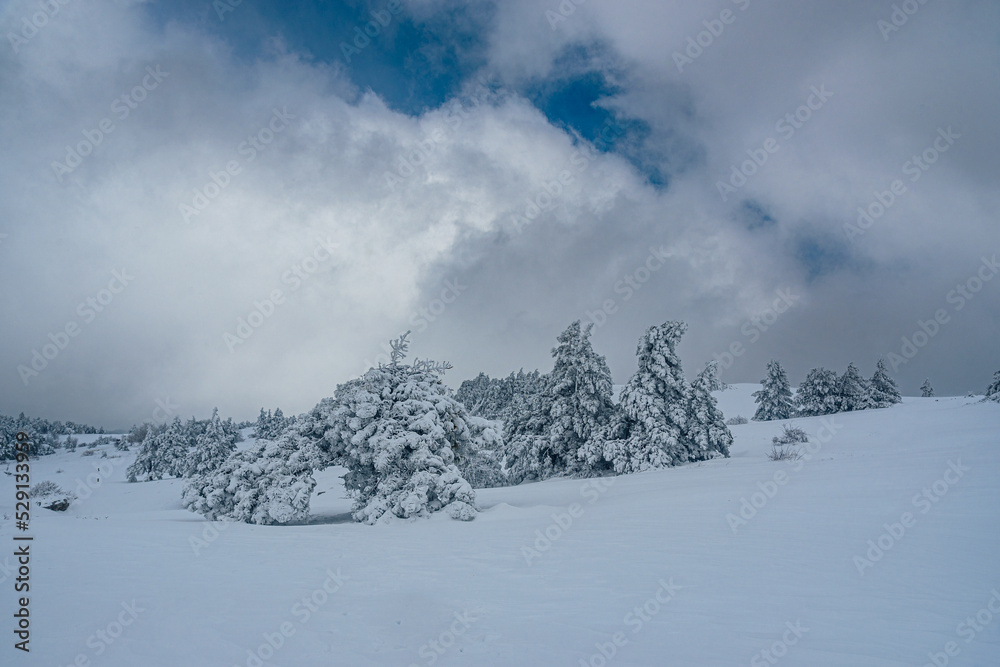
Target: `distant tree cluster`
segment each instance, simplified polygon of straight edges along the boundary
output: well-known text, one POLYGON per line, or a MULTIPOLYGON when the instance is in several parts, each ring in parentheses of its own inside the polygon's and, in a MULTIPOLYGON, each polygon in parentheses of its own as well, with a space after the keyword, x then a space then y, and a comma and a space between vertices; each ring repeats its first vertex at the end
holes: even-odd
POLYGON ((180 478, 204 474, 218 467, 229 455, 241 439, 240 433, 232 418, 222 421, 216 408, 209 420, 197 420, 192 417, 187 423, 176 417, 170 424, 156 425, 145 424, 140 427, 134 427, 128 438, 142 434, 141 444, 135 460, 127 471, 128 482, 160 480, 169 477, 180 478))
POLYGON ((605 358, 594 351, 590 341, 592 326, 574 322, 557 338, 557 345, 552 351, 554 366, 550 374, 517 372, 504 379, 491 379, 483 374, 463 384, 456 397, 470 402, 473 414, 501 422, 501 437, 492 443, 488 461, 501 467, 491 476, 496 483, 511 484, 563 475, 588 476, 635 472, 727 455, 732 438, 711 392, 723 388, 713 363, 690 384, 686 381, 675 347, 686 330, 684 323, 672 322, 648 328, 637 348, 638 370, 623 390, 618 404, 613 401, 612 377, 605 358))
POLYGON ((104 429, 68 421, 50 421, 43 418, 28 417, 22 412, 16 417, 0 414, 0 461, 14 460, 16 456, 14 445, 17 432, 24 432, 28 434, 33 447, 32 456, 50 454, 65 446, 62 436, 71 436, 75 434, 104 434, 104 429))
POLYGON ((276 439, 288 428, 295 422, 295 416, 286 418, 280 408, 276 408, 273 414, 269 409, 266 413, 262 407, 258 418, 254 425, 254 429, 251 436, 257 439, 266 439, 271 440, 276 439))
POLYGON ((843 375, 838 377, 836 372, 823 368, 814 368, 809 372, 793 398, 786 372, 777 361, 769 362, 761 389, 753 394, 758 408, 753 418, 757 421, 788 419, 798 416, 817 416, 845 412, 889 407, 902 401, 894 379, 889 374, 881 358, 871 379, 865 379, 853 363, 849 364, 843 375))

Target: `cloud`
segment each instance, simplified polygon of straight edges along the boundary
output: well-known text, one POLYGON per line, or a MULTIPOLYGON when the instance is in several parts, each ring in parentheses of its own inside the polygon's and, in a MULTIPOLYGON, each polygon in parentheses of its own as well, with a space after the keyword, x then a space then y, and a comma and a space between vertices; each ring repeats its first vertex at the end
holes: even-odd
MULTIPOLYGON (((976 270, 981 254, 1000 250, 995 215, 997 78, 994 10, 971 2, 952 9, 928 4, 886 43, 875 25, 892 3, 803 10, 792 3, 690 7, 676 3, 604 3, 586 2, 554 30, 537 3, 474 3, 466 13, 424 1, 409 19, 442 32, 450 15, 480 17, 486 63, 446 102, 414 115, 392 108, 378 93, 378 81, 360 87, 345 62, 309 57, 280 35, 251 59, 201 21, 153 20, 148 5, 67 3, 17 49, 0 50, 0 253, 5 342, 0 357, 2 409, 119 426, 145 418, 168 396, 186 413, 206 414, 217 404, 224 413, 250 418, 262 404, 303 411, 379 355, 383 341, 413 327, 415 355, 450 359, 456 366, 449 380, 547 365, 554 336, 573 319, 592 317, 610 301, 616 306, 594 338, 620 382, 632 371, 635 342, 645 326, 680 317, 693 325, 683 350, 689 372, 742 336, 740 325, 773 302, 775 289, 792 288, 804 297, 727 372, 729 381, 755 380, 768 357, 780 357, 794 379, 815 365, 873 364, 976 270), (568 123, 556 123, 531 102, 531 92, 565 79, 566 53, 590 54, 573 62, 575 76, 593 72, 608 84, 598 103, 610 119, 630 128, 623 144, 598 151, 568 123), (904 174, 903 165, 949 126, 962 135, 860 238, 848 242, 842 225, 904 174), (715 184, 777 132, 776 124, 824 84, 835 94, 726 202, 715 184), (725 8, 737 16, 693 64, 678 72, 672 55, 725 8), (640 283, 644 262, 661 245, 670 259, 640 283), (35 350, 48 363, 24 384, 17 367, 30 367, 35 350), (62 350, 51 338, 74 322, 80 329, 62 350), (748 225, 747 201, 771 218, 767 225, 748 225), (117 294, 107 289, 116 270, 135 277, 117 294), (668 176, 666 188, 649 181, 654 169, 668 176)), ((974 388, 999 313, 996 286, 990 285, 899 375, 910 384, 931 375, 940 390, 974 388)), ((0 19, 1 34, 18 33, 37 5, 12 1, 0 19)))

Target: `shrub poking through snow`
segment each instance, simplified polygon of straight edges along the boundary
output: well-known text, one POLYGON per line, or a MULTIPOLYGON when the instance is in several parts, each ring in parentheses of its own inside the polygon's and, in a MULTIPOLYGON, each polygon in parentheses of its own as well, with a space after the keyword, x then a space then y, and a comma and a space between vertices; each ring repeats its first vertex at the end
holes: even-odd
POLYGON ((789 425, 785 425, 781 434, 772 438, 772 450, 768 454, 768 458, 773 461, 793 460, 797 460, 801 458, 801 454, 795 445, 809 442, 808 435, 800 428, 789 425))
POLYGON ((726 424, 730 426, 737 425, 742 425, 750 422, 743 416, 738 415, 731 418, 726 421, 726 424))
POLYGON ((28 492, 29 498, 39 506, 54 511, 65 511, 77 496, 60 488, 56 483, 47 480, 38 483, 31 487, 28 492))

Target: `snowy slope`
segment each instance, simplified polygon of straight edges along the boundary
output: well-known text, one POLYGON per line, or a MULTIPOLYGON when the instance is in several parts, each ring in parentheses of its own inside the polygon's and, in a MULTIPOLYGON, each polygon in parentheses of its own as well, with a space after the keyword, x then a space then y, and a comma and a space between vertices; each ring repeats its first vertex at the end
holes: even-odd
MULTIPOLYGON (((32 653, 13 662, 9 628, 1 664, 142 666, 209 665, 603 665, 643 665, 924 665, 938 652, 953 665, 1000 665, 1000 612, 1000 567, 1000 406, 964 398, 908 399, 894 408, 835 416, 795 420, 819 446, 807 461, 774 464, 764 456, 781 422, 736 425, 732 459, 600 481, 560 480, 478 492, 483 511, 473 523, 444 518, 374 527, 352 524, 335 469, 320 475, 311 525, 278 527, 212 524, 180 508, 178 480, 127 485, 123 473, 134 454, 108 459, 65 452, 32 463, 33 480, 52 479, 71 489, 103 463, 100 481, 64 515, 35 509, 32 522, 32 653), (879 539, 889 549, 870 567, 859 561, 879 539), (744 525, 735 520, 744 502, 759 505, 744 525), (978 631, 961 623, 979 612, 978 631)), ((726 416, 753 416, 752 385, 740 385, 718 395, 726 416)), ((10 545, 13 485, 2 475, 0 540, 10 545)), ((13 582, 0 568, 6 621, 13 582)))

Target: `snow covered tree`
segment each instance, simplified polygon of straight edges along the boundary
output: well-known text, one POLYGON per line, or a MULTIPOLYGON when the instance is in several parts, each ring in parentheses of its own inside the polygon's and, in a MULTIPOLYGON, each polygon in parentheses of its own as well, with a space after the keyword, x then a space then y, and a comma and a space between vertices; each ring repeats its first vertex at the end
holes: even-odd
POLYGON ((884 408, 902 402, 901 397, 895 382, 888 372, 883 359, 878 359, 876 370, 868 384, 867 403, 869 408, 884 408))
POLYGON ((692 384, 689 397, 688 414, 688 438, 694 446, 693 460, 702 460, 714 458, 719 456, 728 457, 733 440, 732 434, 726 425, 723 414, 718 408, 716 399, 712 395, 713 388, 719 386, 717 367, 717 362, 713 361, 708 363, 692 384))
POLYGON ((219 409, 215 408, 204 432, 197 437, 195 448, 190 452, 185 476, 203 476, 217 469, 229 456, 235 448, 236 439, 231 431, 228 432, 218 414, 219 409))
POLYGON ((260 440, 247 450, 234 452, 216 469, 189 480, 184 489, 182 499, 185 507, 212 520, 228 519, 250 523, 270 525, 304 521, 308 519, 311 494, 316 484, 312 471, 324 464, 325 459, 311 440, 304 439, 294 430, 288 430, 276 440, 260 440))
POLYGON ((994 374, 993 381, 986 391, 985 399, 1000 402, 1000 371, 998 371, 994 374))
POLYGON ((686 438, 688 415, 689 391, 676 350, 677 345, 688 327, 684 322, 669 321, 661 325, 649 327, 637 346, 638 369, 623 389, 619 404, 619 411, 607 430, 604 455, 618 473, 631 473, 683 463, 691 459, 693 447, 686 438))
POLYGON ((925 380, 921 387, 921 396, 925 398, 934 397, 934 390, 930 382, 929 378, 925 378, 925 380))
POLYGON ((819 416, 837 413, 839 385, 839 380, 836 372, 821 367, 812 369, 799 387, 794 400, 798 414, 802 416, 819 416))
POLYGON ((453 518, 467 520, 475 518, 475 492, 459 471, 455 461, 468 457, 475 448, 469 414, 462 403, 455 400, 439 376, 451 366, 418 360, 411 364, 404 364, 408 346, 407 334, 392 342, 391 363, 371 369, 363 376, 339 386, 331 404, 323 436, 330 457, 349 469, 344 484, 354 498, 354 519, 370 524, 393 517, 404 518, 421 517, 443 509, 453 518))
POLYGON ((752 394, 758 407, 752 420, 759 421, 781 420, 792 418, 794 411, 791 400, 792 396, 788 379, 786 374, 779 362, 773 360, 768 363, 766 376, 762 381, 762 388, 752 394))
POLYGON ((527 479, 539 479, 542 475, 538 464, 542 459, 541 453, 548 445, 549 432, 551 424, 551 395, 547 392, 548 375, 537 375, 535 381, 522 387, 521 391, 515 393, 501 415, 503 423, 503 460, 511 484, 518 484, 527 479))
POLYGON ((843 376, 838 380, 837 405, 838 412, 846 412, 866 409, 869 405, 868 400, 868 384, 854 364, 850 363, 843 376))
POLYGON ((158 480, 169 476, 182 477, 186 469, 189 446, 187 429, 178 416, 162 433, 149 429, 135 460, 127 471, 128 482, 158 480))
POLYGON ((469 416, 468 423, 473 437, 471 439, 473 446, 468 456, 459 459, 456 463, 462 476, 475 489, 499 487, 509 485, 509 477, 504 467, 502 431, 503 422, 487 420, 481 417, 469 416))
POLYGON ((555 360, 547 387, 551 402, 549 412, 550 420, 548 441, 540 451, 539 470, 544 478, 562 473, 584 474, 609 469, 605 460, 588 461, 585 453, 578 455, 582 447, 595 440, 615 411, 612 399, 613 384, 610 370, 604 357, 593 350, 590 340, 593 324, 582 326, 578 319, 557 337, 558 345, 551 351, 555 360))

